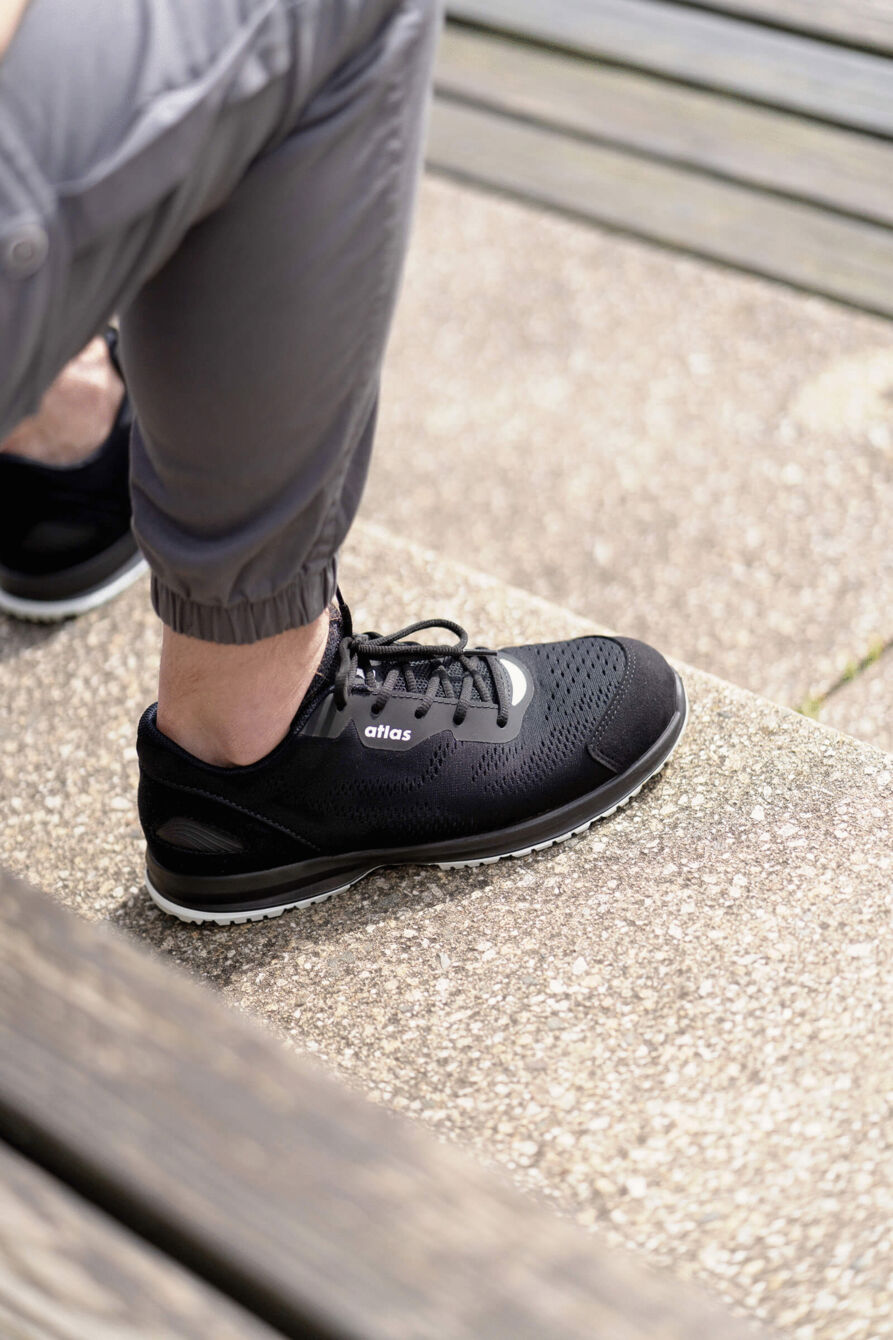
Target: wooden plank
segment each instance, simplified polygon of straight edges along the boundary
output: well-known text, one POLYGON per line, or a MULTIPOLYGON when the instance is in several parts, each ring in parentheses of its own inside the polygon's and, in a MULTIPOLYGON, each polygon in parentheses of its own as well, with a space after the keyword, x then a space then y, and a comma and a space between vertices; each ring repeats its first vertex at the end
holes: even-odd
POLYGON ((786 113, 773 111, 630 72, 450 25, 441 37, 436 70, 437 90, 488 105, 498 110, 708 171, 886 224, 893 224, 893 145, 870 136, 820 125, 786 113))
POLYGON ((358 1098, 168 966, 86 923, 6 875, 0 880, 0 1136, 245 1306, 287 1335, 432 1340, 489 1336, 528 1340, 605 1336, 618 1340, 743 1340, 754 1333, 678 1283, 652 1274, 551 1214, 428 1133, 358 1098))
POLYGON ((888 0, 689 0, 696 7, 727 13, 862 48, 893 55, 893 8, 888 0))
POLYGON ((838 48, 817 40, 772 30, 760 25, 659 0, 534 0, 448 0, 448 16, 575 51, 585 56, 621 64, 844 126, 884 135, 893 135, 893 83, 889 61, 879 56, 838 48))
POLYGON ((277 1340, 274 1332, 133 1235, 6 1146, 0 1145, 0 1335, 9 1340, 155 1340, 277 1340))
POLYGON ((625 231, 837 299, 871 312, 893 317, 893 234, 887 229, 842 218, 804 204, 758 195, 745 187, 623 153, 615 149, 570 138, 560 133, 442 98, 435 102, 426 157, 430 166, 625 231))

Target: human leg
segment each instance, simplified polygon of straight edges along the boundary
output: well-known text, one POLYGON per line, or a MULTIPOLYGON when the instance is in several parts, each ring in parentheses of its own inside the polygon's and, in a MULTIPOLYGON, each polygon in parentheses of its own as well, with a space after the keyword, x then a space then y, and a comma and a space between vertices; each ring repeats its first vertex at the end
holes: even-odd
MULTIPOLYGON (((334 553, 360 498, 374 423, 377 373, 408 217, 406 139, 375 133, 407 103, 407 83, 381 56, 408 50, 383 38, 408 35, 409 3, 386 5, 332 69, 318 71, 319 53, 345 32, 327 33, 283 83, 258 90, 268 117, 260 147, 256 117, 226 121, 233 140, 181 138, 178 176, 159 201, 109 240, 94 234, 83 191, 73 223, 87 234, 55 267, 83 303, 63 303, 68 356, 114 305, 124 312, 125 354, 142 424, 134 442, 137 526, 155 567, 154 599, 170 630, 171 678, 186 707, 181 739, 211 712, 211 743, 184 747, 158 725, 174 715, 171 696, 145 713, 139 733, 141 815, 148 842, 150 890, 163 907, 189 919, 244 920, 325 896, 383 863, 474 864, 552 844, 624 803, 666 761, 685 724, 685 699, 680 680, 658 654, 630 640, 599 638, 495 652, 469 648, 459 627, 455 644, 407 644, 401 636, 357 635, 339 601, 318 666, 289 723, 300 676, 310 677, 323 630, 313 628, 334 587, 334 553), (286 692, 261 723, 275 747, 232 741, 238 681, 255 716, 270 695, 270 669, 285 677, 286 692), (301 243, 283 269, 281 220, 292 202, 301 243), (354 189, 324 171, 340 144, 354 189), (295 673, 286 640, 293 629, 307 637, 295 673), (326 189, 294 193, 320 169, 326 189), (184 648, 204 659, 191 667, 175 660, 184 648), (274 251, 262 254, 256 220, 274 251), (215 711, 227 733, 214 735, 215 711), (317 319, 301 319, 305 301, 317 319)), ((314 6, 308 2, 291 13, 371 22, 372 4, 314 6)), ((45 328, 39 372, 57 371, 63 349, 45 328)), ((428 11, 415 34, 419 79, 431 49, 428 11)), ((31 265, 42 252, 32 229, 16 255, 31 265)), ((52 311, 57 289, 44 284, 38 317, 52 311)), ((159 162, 149 138, 152 189, 159 191, 159 162)), ((260 24, 282 7, 258 4, 251 11, 260 24)))
POLYGON ((250 764, 283 737, 312 678, 326 641, 326 608, 335 592, 335 555, 359 502, 372 442, 380 366, 405 247, 421 149, 421 127, 430 61, 433 11, 421 4, 396 5, 369 45, 317 93, 292 133, 252 168, 226 202, 192 232, 161 272, 142 289, 122 317, 123 356, 138 413, 133 449, 134 522, 153 569, 153 599, 166 627, 162 651, 158 717, 161 729, 208 761, 250 764))
POLYGON ((0 453, 6 453, 57 466, 69 466, 79 463, 92 453, 110 433, 123 396, 123 385, 103 340, 95 338, 62 371, 45 394, 37 413, 22 422, 0 444, 0 453))
MULTIPOLYGON (((31 136, 33 195, 52 197, 51 276, 37 275, 49 295, 33 318, 35 354, 2 389, 22 405, 78 337, 116 306, 122 309, 124 355, 140 421, 132 454, 137 534, 155 569, 153 592, 162 617, 179 633, 231 643, 277 634, 316 621, 334 590, 334 555, 360 498, 374 428, 378 373, 405 244, 421 149, 421 129, 438 12, 432 0, 347 0, 299 3, 225 4, 212 26, 234 9, 239 19, 215 63, 229 66, 225 91, 218 72, 181 91, 193 101, 184 123, 166 127, 166 117, 97 164, 91 157, 102 128, 85 131, 78 149, 82 187, 59 184, 78 175, 59 155, 52 134, 31 136), (97 230, 97 219, 137 195, 154 168, 154 201, 112 232, 97 230), (40 321, 54 306, 61 322, 40 321)), ((40 110, 27 102, 43 63, 60 57, 46 47, 66 19, 59 0, 37 0, 12 53, 8 98, 12 126, 31 128, 40 110)), ((53 122, 69 120, 79 92, 68 90, 66 107, 51 108, 53 122)), ((160 107, 166 96, 156 72, 140 72, 160 107)), ((190 45, 200 49, 210 36, 196 18, 190 45)), ((142 59, 125 43, 124 58, 142 59)))
POLYGON ((164 626, 160 664, 157 723, 160 730, 192 755, 217 766, 247 766, 268 754, 280 742, 303 701, 323 656, 329 632, 329 613, 326 609, 313 621, 250 644, 217 644, 178 633, 164 626))

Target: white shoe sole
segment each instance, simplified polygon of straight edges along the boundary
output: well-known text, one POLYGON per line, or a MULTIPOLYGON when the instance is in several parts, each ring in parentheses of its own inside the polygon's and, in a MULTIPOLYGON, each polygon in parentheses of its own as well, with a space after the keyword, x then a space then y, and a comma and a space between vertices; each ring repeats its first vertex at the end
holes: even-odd
POLYGON ((15 596, 0 588, 0 612, 28 622, 47 623, 59 622, 88 612, 110 601, 127 589, 148 571, 148 566, 143 558, 139 558, 104 583, 84 593, 61 600, 51 601, 34 600, 15 596))

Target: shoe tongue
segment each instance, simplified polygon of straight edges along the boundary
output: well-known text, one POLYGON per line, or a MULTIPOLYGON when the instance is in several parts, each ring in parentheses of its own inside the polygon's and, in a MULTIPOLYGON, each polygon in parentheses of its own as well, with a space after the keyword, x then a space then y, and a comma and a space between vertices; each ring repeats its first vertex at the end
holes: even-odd
POLYGON ((334 681, 339 648, 346 631, 341 609, 337 601, 333 601, 329 608, 329 628, 326 646, 319 665, 312 681, 306 697, 315 696, 321 687, 326 687, 334 681))
POLYGON ((346 625, 340 604, 336 598, 329 607, 329 627, 326 645, 318 667, 290 726, 290 731, 300 731, 308 719, 321 693, 334 682, 340 644, 346 634, 346 625))

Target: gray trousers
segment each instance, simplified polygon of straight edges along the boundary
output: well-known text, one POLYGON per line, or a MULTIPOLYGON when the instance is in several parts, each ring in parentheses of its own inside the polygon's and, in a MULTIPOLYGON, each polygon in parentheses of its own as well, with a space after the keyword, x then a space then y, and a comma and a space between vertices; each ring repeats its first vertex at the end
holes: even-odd
POLYGON ((334 595, 337 552, 360 502, 373 439, 381 362, 399 282, 420 161, 439 0, 34 0, 0 67, 0 437, 35 409, 51 380, 116 311, 120 314, 124 365, 136 412, 131 477, 135 533, 152 569, 153 602, 162 619, 178 631, 211 641, 247 643, 314 620, 334 595))

